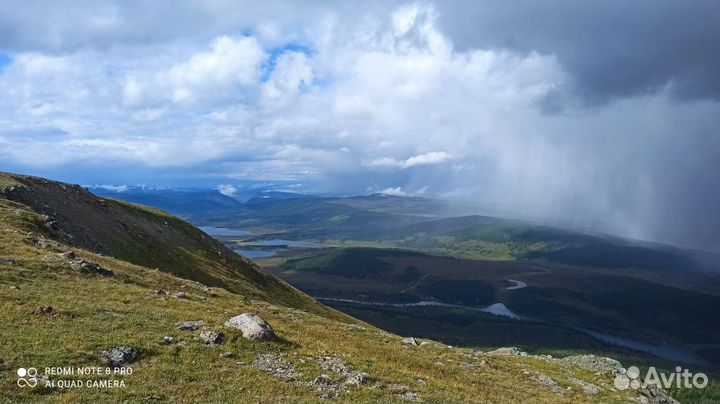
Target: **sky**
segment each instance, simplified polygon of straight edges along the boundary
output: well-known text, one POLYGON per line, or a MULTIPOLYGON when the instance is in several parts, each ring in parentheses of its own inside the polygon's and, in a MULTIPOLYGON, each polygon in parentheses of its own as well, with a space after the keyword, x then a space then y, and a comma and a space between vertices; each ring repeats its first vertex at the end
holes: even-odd
POLYGON ((242 2, 238 1, 97 1, 0 3, 0 169, 84 184, 230 187, 255 182, 310 192, 359 194, 372 192, 460 199, 538 219, 585 229, 601 229, 629 237, 720 251, 720 23, 720 5, 715 1, 489 1, 242 2))

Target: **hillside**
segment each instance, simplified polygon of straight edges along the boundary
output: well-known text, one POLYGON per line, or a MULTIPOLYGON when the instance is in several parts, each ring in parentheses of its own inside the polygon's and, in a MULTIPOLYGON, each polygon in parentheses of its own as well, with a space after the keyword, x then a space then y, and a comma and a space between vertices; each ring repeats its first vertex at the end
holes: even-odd
POLYGON ((216 190, 202 189, 150 189, 135 187, 128 187, 119 191, 105 187, 93 187, 89 190, 97 195, 109 198, 125 200, 132 203, 155 207, 179 216, 183 216, 236 209, 242 206, 241 202, 225 195, 216 190))
MULTIPOLYGON (((554 358, 524 355, 512 350, 491 353, 455 348, 431 341, 408 341, 328 309, 265 273, 251 262, 226 249, 185 222, 161 212, 96 197, 77 187, 30 177, 0 175, 0 336, 1 402, 459 402, 639 402, 646 395, 658 402, 657 391, 617 390, 612 385, 619 363, 595 357, 554 358), (116 360, 118 351, 124 364, 132 367, 132 374, 110 376, 124 385, 114 388, 18 387, 16 368, 38 368, 40 382, 68 380, 47 367, 101 367, 116 360), (244 312, 256 313, 270 323, 278 337, 272 342, 245 340, 239 330, 222 325, 230 318, 244 312)), ((108 380, 108 376, 76 375, 71 378, 87 383, 108 380)))

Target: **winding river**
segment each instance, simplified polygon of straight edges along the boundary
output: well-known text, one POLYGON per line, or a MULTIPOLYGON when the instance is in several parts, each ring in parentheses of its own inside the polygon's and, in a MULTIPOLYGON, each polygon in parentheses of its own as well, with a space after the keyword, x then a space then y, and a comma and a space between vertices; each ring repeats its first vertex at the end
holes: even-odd
MULTIPOLYGON (((448 303, 432 300, 428 300, 409 303, 394 303, 337 298, 328 298, 316 297, 320 302, 334 303, 344 303, 369 306, 408 308, 433 306, 438 307, 459 308, 474 311, 478 311, 519 321, 540 323, 572 330, 585 334, 603 343, 654 355, 666 359, 694 365, 709 365, 706 361, 700 358, 694 353, 681 347, 667 344, 655 344, 625 337, 618 336, 588 328, 523 316, 514 312, 502 303, 498 302, 484 307, 477 307, 448 303)), ((528 286, 523 282, 514 281, 516 285, 509 287, 510 290, 528 286)))

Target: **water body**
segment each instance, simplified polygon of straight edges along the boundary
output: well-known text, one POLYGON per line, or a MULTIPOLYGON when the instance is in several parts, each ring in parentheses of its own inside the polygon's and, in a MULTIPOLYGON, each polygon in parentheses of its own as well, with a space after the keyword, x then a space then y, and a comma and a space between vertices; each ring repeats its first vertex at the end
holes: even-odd
POLYGON ((270 239, 268 240, 260 240, 249 243, 247 245, 268 247, 273 248, 307 248, 311 249, 316 248, 322 248, 327 246, 326 244, 306 241, 302 241, 282 239, 270 239))
MULTIPOLYGON (((605 344, 626 348, 663 358, 688 364, 699 365, 708 365, 708 362, 700 358, 692 352, 677 346, 666 344, 655 344, 618 336, 587 328, 522 316, 512 311, 502 303, 497 303, 484 307, 476 307, 446 303, 438 301, 422 301, 410 303, 392 303, 336 298, 315 298, 320 301, 331 302, 348 303, 362 305, 405 308, 429 306, 460 308, 488 313, 493 315, 507 317, 515 320, 540 323, 572 330, 583 333, 605 344)), ((517 284, 511 287, 517 289, 528 286, 524 283, 521 287, 517 284)))
POLYGON ((324 298, 316 297, 318 301, 339 302, 363 305, 406 308, 415 307, 425 307, 429 306, 455 308, 484 312, 499 316, 503 316, 515 319, 522 319, 523 317, 513 312, 502 303, 497 303, 481 308, 469 306, 447 303, 439 301, 430 300, 407 303, 393 303, 366 301, 338 298, 324 298))
MULTIPOLYGON (((282 249, 301 248, 307 249, 316 248, 323 248, 328 245, 315 242, 280 239, 273 239, 261 240, 263 239, 245 243, 246 247, 257 247, 256 249, 242 248, 233 248, 234 251, 251 259, 271 257, 277 255, 278 251, 282 249)), ((220 227, 206 226, 198 227, 207 234, 214 237, 241 237, 258 236, 254 232, 245 230, 220 227)))
POLYGON ((236 229, 225 228, 221 227, 206 226, 202 226, 198 228, 207 234, 211 236, 250 236, 255 234, 249 231, 236 229))
POLYGON ((263 258, 275 256, 277 252, 273 250, 254 250, 238 249, 234 249, 234 251, 242 255, 251 259, 259 258, 263 258))
POLYGON ((614 335, 582 327, 577 327, 569 325, 563 325, 567 328, 582 332, 598 340, 607 344, 627 348, 638 351, 652 354, 658 357, 694 365, 709 365, 708 362, 702 359, 692 352, 680 347, 667 344, 654 344, 619 336, 614 335))

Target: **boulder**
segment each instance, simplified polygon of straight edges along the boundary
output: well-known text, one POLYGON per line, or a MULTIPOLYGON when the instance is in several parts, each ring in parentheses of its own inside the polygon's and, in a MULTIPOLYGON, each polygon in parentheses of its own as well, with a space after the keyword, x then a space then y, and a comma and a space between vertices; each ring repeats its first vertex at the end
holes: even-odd
POLYGON ((225 322, 225 326, 241 330, 244 338, 253 341, 270 341, 276 339, 275 333, 272 327, 267 322, 257 315, 250 313, 245 313, 231 318, 225 322))
POLYGON ((408 345, 414 346, 418 346, 417 340, 413 337, 407 337, 402 340, 402 343, 408 345))

